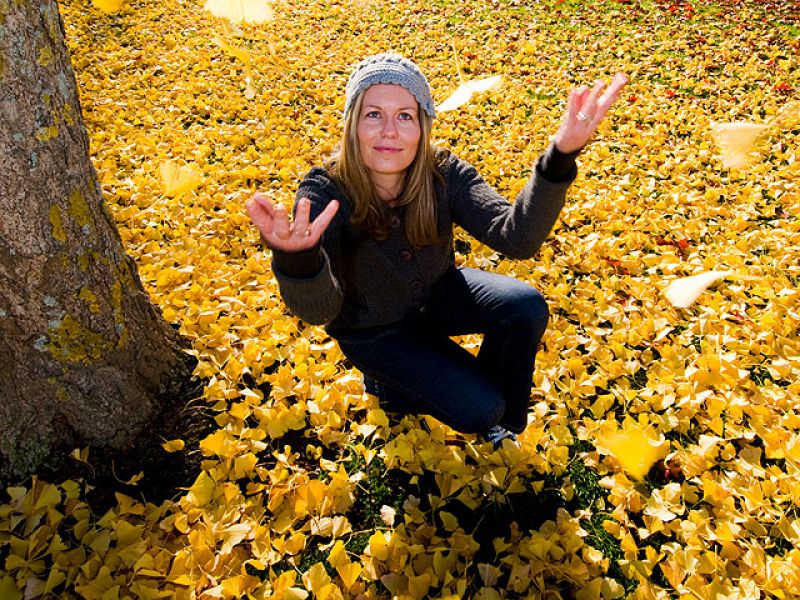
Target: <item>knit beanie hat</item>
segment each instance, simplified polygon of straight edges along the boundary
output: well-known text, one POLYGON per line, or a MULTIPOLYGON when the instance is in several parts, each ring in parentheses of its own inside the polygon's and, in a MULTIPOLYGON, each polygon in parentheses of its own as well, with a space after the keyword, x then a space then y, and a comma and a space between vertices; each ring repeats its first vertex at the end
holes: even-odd
POLYGON ((417 66, 412 61, 395 54, 385 53, 368 57, 357 65, 349 78, 346 89, 345 117, 350 112, 358 96, 371 86, 377 84, 396 84, 402 86, 415 96, 421 108, 431 117, 435 118, 435 106, 427 79, 417 66))

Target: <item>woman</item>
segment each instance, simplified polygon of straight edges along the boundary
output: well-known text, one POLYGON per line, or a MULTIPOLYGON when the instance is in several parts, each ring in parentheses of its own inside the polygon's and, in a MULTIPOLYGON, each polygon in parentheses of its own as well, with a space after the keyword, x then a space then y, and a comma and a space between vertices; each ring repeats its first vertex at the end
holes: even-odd
POLYGON ((512 258, 532 257, 551 230, 564 203, 566 191, 576 175, 575 157, 589 140, 628 79, 619 73, 608 88, 600 81, 591 90, 582 86, 570 94, 566 114, 552 144, 538 161, 530 181, 512 205, 487 185, 471 165, 431 145, 430 136, 435 109, 427 80, 414 63, 397 55, 381 54, 364 59, 354 70, 347 83, 343 139, 335 155, 322 167, 311 169, 298 188, 294 221, 265 195, 257 193, 246 203, 250 216, 273 253, 273 268, 286 304, 301 320, 325 325, 349 360, 365 374, 365 384, 389 411, 432 415, 460 432, 480 434, 497 447, 506 438, 512 439, 526 428, 535 354, 548 319, 547 305, 539 291, 513 278, 454 265, 453 225, 459 225, 481 242, 512 258), (484 334, 479 353, 475 357, 449 338, 470 333, 484 334))

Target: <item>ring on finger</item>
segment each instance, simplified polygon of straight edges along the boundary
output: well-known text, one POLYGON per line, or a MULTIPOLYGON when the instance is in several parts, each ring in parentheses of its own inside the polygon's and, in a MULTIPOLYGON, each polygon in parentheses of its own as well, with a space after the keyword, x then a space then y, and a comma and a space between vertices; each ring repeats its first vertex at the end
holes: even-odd
POLYGON ((579 121, 583 121, 583 122, 587 121, 591 121, 593 118, 582 111, 582 110, 577 113, 577 117, 579 121))

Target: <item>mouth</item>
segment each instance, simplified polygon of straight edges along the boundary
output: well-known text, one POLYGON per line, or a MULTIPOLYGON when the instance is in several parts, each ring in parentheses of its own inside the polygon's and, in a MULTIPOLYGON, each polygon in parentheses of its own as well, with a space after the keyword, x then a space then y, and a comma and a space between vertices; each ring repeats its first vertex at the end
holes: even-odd
POLYGON ((376 150, 374 151, 381 153, 392 153, 401 152, 402 148, 393 147, 387 146, 377 146, 373 148, 376 150))

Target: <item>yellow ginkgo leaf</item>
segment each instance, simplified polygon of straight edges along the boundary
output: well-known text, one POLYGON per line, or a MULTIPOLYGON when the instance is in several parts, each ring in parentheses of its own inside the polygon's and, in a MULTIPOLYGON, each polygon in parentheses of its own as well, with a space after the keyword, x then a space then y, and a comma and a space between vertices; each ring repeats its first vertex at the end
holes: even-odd
POLYGON ((173 161, 165 161, 160 164, 159 168, 165 195, 169 197, 175 197, 190 191, 198 187, 203 181, 203 177, 187 165, 179 165, 173 161))
POLYGON ((365 11, 375 7, 377 0, 351 0, 351 4, 354 9, 360 11, 365 11))
POLYGON ((348 589, 352 587, 362 571, 362 567, 358 563, 352 562, 338 566, 336 569, 344 584, 346 589, 348 589))
POLYGON ((221 26, 225 34, 231 37, 238 37, 243 35, 243 31, 235 24, 226 19, 222 21, 221 26))
POLYGON ((454 93, 438 106, 435 108, 439 112, 443 112, 455 109, 467 103, 475 93, 483 92, 499 88, 502 83, 502 75, 498 75, 477 80, 470 80, 461 84, 454 93))
POLYGON ((124 0, 92 0, 92 4, 99 10, 105 13, 110 13, 117 12, 122 6, 124 0))
POLYGON ((77 448, 72 451, 69 455, 74 459, 84 463, 89 464, 89 447, 85 448, 77 448))
POLYGON ((387 526, 391 527, 394 525, 396 517, 396 512, 394 508, 390 506, 383 505, 380 510, 380 515, 381 519, 387 526))
POLYGON ((184 449, 185 445, 184 440, 180 439, 173 439, 175 440, 170 440, 163 443, 162 446, 166 452, 176 452, 184 449))
POLYGON ((369 555, 379 560, 387 560, 389 553, 388 542, 382 531, 375 531, 369 539, 369 555))
POLYGON ((229 554, 235 546, 241 543, 251 532, 251 525, 244 523, 237 523, 229 526, 219 531, 219 535, 223 542, 219 552, 222 554, 229 554))
POLYGON ((265 0, 207 0, 204 8, 216 16, 227 19, 235 24, 244 22, 253 23, 263 23, 274 19, 274 13, 272 9, 265 0))
POLYGON ((736 169, 746 168, 754 163, 758 158, 758 152, 756 146, 757 140, 769 129, 767 125, 743 121, 727 123, 712 123, 711 127, 715 141, 719 147, 722 161, 726 167, 736 169))
POLYGON ((701 294, 710 286, 717 281, 731 275, 731 271, 711 271, 696 275, 682 278, 672 282, 664 292, 668 300, 675 306, 682 308, 686 308, 692 305, 701 294))
POLYGON ((600 434, 597 441, 598 448, 612 455, 627 473, 637 480, 642 480, 656 461, 667 455, 668 445, 662 435, 658 435, 650 428, 626 419, 621 429, 600 434))
POLYGON ((782 107, 774 116, 770 121, 773 124, 778 127, 787 128, 792 128, 800 124, 800 101, 792 101, 782 107))
POLYGON ((251 100, 255 97, 257 93, 256 89, 253 85, 251 77, 247 76, 245 79, 245 92, 244 94, 246 99, 251 100))
POLYGON ((216 485, 214 479, 205 471, 201 471, 197 478, 189 490, 186 496, 186 500, 192 505, 199 507, 204 506, 209 503, 213 496, 216 485))
POLYGON ((141 471, 135 475, 126 480, 117 479, 122 483, 129 485, 137 485, 140 480, 144 477, 144 473, 145 472, 141 471))
POLYGON ((247 51, 234 45, 219 37, 214 37, 213 41, 230 55, 238 59, 246 65, 250 65, 251 62, 250 53, 247 51))
POLYGON ((323 596, 331 582, 331 578, 327 573, 325 568, 322 562, 317 562, 307 571, 303 574, 302 578, 306 588, 316 597, 323 596))
POLYGON ((22 593, 17 586, 13 578, 8 575, 4 575, 0 580, 0 597, 6 598, 10 600, 17 600, 22 598, 22 593))
POLYGON ((285 591, 283 596, 284 600, 305 600, 309 596, 308 592, 298 587, 288 587, 285 591))

